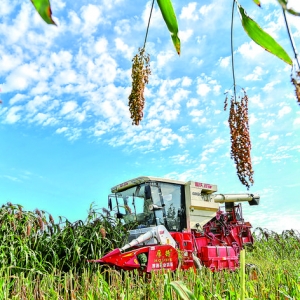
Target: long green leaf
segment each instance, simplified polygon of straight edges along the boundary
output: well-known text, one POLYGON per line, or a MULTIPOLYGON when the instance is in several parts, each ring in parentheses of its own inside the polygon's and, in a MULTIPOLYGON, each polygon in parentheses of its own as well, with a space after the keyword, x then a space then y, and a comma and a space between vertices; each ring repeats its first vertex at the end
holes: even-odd
POLYGON ((172 288, 176 291, 177 295, 183 300, 196 300, 196 298, 194 294, 188 289, 182 281, 172 281, 170 284, 172 288))
POLYGON ((269 34, 262 30, 260 26, 253 20, 248 16, 247 16, 245 11, 242 6, 241 7, 238 3, 238 8, 239 10, 243 28, 252 40, 259 45, 269 52, 273 54, 284 61, 285 62, 290 65, 292 65, 292 60, 286 52, 269 34))
POLYGON ((52 18, 52 13, 50 4, 49 0, 31 0, 32 3, 39 14, 42 18, 47 24, 51 24, 56 25, 52 18))
POLYGON ((158 5, 160 9, 164 20, 167 26, 169 31, 170 31, 172 40, 178 55, 180 55, 180 40, 178 36, 178 25, 176 16, 171 0, 157 0, 158 5))
POLYGON ((261 5, 260 0, 253 0, 254 3, 260 7, 261 7, 261 5))
POLYGON ((277 0, 282 7, 284 9, 291 14, 296 16, 300 16, 300 13, 297 12, 291 8, 287 8, 288 1, 286 0, 277 0))

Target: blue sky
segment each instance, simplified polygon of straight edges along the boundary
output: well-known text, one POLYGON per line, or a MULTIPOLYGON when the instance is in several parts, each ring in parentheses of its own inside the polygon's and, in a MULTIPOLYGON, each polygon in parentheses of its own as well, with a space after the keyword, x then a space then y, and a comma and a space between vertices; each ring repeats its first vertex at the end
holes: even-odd
MULTIPOLYGON (((131 88, 131 60, 143 44, 151 2, 120 0, 85 0, 71 1, 55 0, 51 1, 53 17, 58 26, 49 26, 42 21, 29 0, 1 0, 0 21, 0 97, 2 101, 0 108, 0 203, 10 202, 23 205, 25 210, 43 209, 57 218, 62 215, 72 221, 86 218, 89 206, 93 202, 100 208, 105 206, 112 186, 132 178, 145 175, 183 180, 191 180, 217 184, 219 193, 248 192, 238 179, 233 161, 230 157, 230 137, 228 123, 228 111, 224 111, 224 92, 232 90, 231 52, 230 47, 231 1, 215 0, 195 2, 172 0, 178 19, 182 46, 180 58, 175 52, 167 29, 156 3, 151 21, 146 50, 150 55, 152 72, 145 93, 146 101, 143 120, 139 126, 132 126, 127 103, 131 88)), ((262 49, 251 41, 242 28, 237 11, 234 17, 234 52, 236 81, 239 92, 243 87, 248 93, 252 156, 255 182, 249 192, 261 194, 261 203, 259 207, 244 206, 245 219, 250 221, 254 227, 262 227, 281 232, 286 229, 300 229, 300 205, 299 198, 300 180, 300 107, 297 103, 294 88, 290 81, 291 67, 262 49)), ((251 1, 241 0, 240 4, 245 8, 249 16, 256 21, 283 46, 292 58, 294 57, 281 10, 276 0, 262 0, 262 10, 251 1)), ((300 18, 287 15, 296 45, 300 48, 300 18)), ((300 12, 300 1, 290 0, 290 6, 300 12)))

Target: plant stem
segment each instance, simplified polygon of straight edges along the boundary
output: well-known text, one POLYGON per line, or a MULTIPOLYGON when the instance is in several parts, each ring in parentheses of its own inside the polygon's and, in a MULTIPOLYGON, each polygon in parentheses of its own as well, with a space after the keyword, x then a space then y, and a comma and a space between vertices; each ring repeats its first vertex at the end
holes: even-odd
POLYGON ((233 24, 234 14, 235 4, 236 0, 233 0, 232 11, 231 29, 231 57, 232 71, 233 81, 234 97, 236 103, 236 83, 235 78, 234 63, 234 59, 233 42, 233 24))
POLYGON ((153 0, 152 2, 149 18, 147 28, 145 37, 144 44, 143 48, 145 48, 148 34, 150 23, 151 18, 154 5, 154 1, 156 0, 153 0))
POLYGON ((244 249, 240 251, 240 300, 245 300, 245 249, 244 249))
POLYGON ((290 40, 292 46, 296 61, 298 65, 299 70, 300 68, 300 62, 299 62, 297 50, 294 42, 293 37, 291 33, 291 30, 290 30, 288 22, 286 16, 285 10, 283 7, 282 11, 283 9, 283 14, 286 26, 290 40))

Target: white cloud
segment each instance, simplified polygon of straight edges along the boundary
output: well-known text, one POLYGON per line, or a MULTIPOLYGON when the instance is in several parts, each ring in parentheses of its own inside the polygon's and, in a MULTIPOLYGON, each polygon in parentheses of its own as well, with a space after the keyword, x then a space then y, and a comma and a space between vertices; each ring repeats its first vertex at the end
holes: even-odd
POLYGON ((189 114, 194 117, 198 117, 203 116, 204 112, 205 111, 201 110, 193 109, 189 114))
POLYGON ((95 43, 94 48, 96 53, 99 54, 105 53, 107 50, 108 42, 106 38, 104 37, 102 37, 98 39, 95 43))
POLYGON ((216 152, 216 149, 213 147, 209 148, 207 148, 203 151, 201 153, 201 161, 206 161, 210 158, 207 157, 211 154, 216 152))
POLYGON ((198 20, 199 17, 198 16, 196 10, 197 3, 195 2, 191 2, 186 6, 182 7, 181 13, 179 17, 181 19, 193 20, 194 21, 198 20))
POLYGON ((187 87, 191 85, 192 83, 192 79, 186 76, 185 75, 182 79, 182 85, 183 87, 187 87))
POLYGON ((274 120, 266 120, 263 124, 262 122, 262 127, 266 128, 271 127, 273 126, 274 122, 274 120))
POLYGON ((116 49, 124 54, 124 55, 128 60, 132 60, 134 53, 134 47, 129 47, 122 39, 118 38, 116 38, 115 41, 116 49))
POLYGON ((33 119, 32 118, 31 122, 37 122, 38 124, 42 124, 49 118, 49 114, 41 113, 37 113, 33 119))
POLYGON ((223 68, 227 68, 229 66, 231 58, 231 56, 228 56, 224 58, 220 58, 219 61, 219 65, 223 68))
POLYGON ((23 58, 22 55, 13 55, 5 53, 1 53, 0 51, 0 74, 2 73, 9 72, 13 70, 22 63, 23 58))
POLYGON ((195 138, 195 134, 189 133, 191 134, 187 134, 186 137, 188 139, 194 139, 195 138))
POLYGON ((191 63, 192 61, 192 64, 199 66, 201 66, 203 63, 203 59, 200 59, 196 57, 193 57, 191 63))
POLYGON ((56 131, 57 134, 64 134, 68 140, 73 141, 79 138, 81 134, 82 130, 77 128, 76 128, 60 127, 62 128, 58 128, 56 131))
POLYGON ((188 155, 189 154, 185 154, 181 155, 176 155, 169 158, 173 159, 173 161, 177 163, 181 163, 185 161, 187 159, 188 155))
POLYGON ((108 132, 111 130, 110 125, 106 122, 102 121, 98 121, 93 127, 88 130, 91 131, 94 136, 99 137, 108 132))
MULTIPOLYGON (((2 30, 2 32, 5 36, 6 41, 10 44, 15 44, 25 37, 29 30, 28 30, 30 25, 31 15, 32 11, 33 13, 33 8, 31 4, 27 2, 23 2, 21 6, 21 9, 19 13, 15 18, 13 22, 12 26, 6 25, 5 23, 0 25, 0 33, 2 30)), ((2 8, 2 2, 1 4, 1 10, 2 8)))
POLYGON ((180 39, 180 40, 182 43, 186 43, 190 38, 193 34, 194 31, 192 29, 188 29, 183 31, 181 30, 180 30, 178 35, 180 39))
POLYGON ((220 94, 221 86, 222 85, 216 84, 213 86, 213 91, 215 95, 219 95, 220 94))
POLYGON ((242 44, 238 49, 237 52, 241 54, 244 57, 248 59, 256 59, 259 57, 261 57, 261 55, 265 50, 252 41, 242 44))
POLYGON ((9 109, 6 115, 6 119, 3 121, 6 123, 12 124, 15 123, 20 120, 21 116, 22 115, 18 114, 17 113, 22 110, 22 106, 13 106, 13 107, 9 109))
POLYGON ((124 19, 117 21, 114 27, 115 32, 120 35, 123 36, 129 34, 131 31, 130 20, 124 19))
POLYGON ((90 35, 95 32, 99 23, 103 22, 102 11, 101 7, 91 4, 86 5, 88 6, 83 6, 81 9, 81 16, 84 23, 83 22, 82 28, 81 30, 84 35, 90 35))
POLYGON ((179 131, 184 132, 190 131, 189 130, 189 126, 185 125, 187 126, 183 126, 179 128, 179 131))
POLYGON ((69 70, 62 70, 55 78, 55 83, 58 85, 66 85, 72 83, 77 83, 79 80, 76 71, 72 69, 67 69, 69 70))
POLYGON ((37 95, 39 96, 35 96, 34 99, 29 101, 26 105, 26 109, 29 113, 30 114, 34 114, 39 110, 45 107, 47 103, 50 99, 51 98, 47 95, 42 95, 44 96, 37 95))
POLYGON ((255 123, 258 119, 256 118, 255 114, 251 113, 249 116, 249 124, 251 125, 255 123))
MULTIPOLYGON (((217 147, 218 147, 222 145, 227 141, 223 139, 218 137, 219 138, 214 139, 212 143, 211 144, 212 146, 217 147)), ((204 148, 208 147, 210 146, 206 146, 204 148)))
POLYGON ((15 6, 16 3, 13 2, 9 0, 2 0, 1 3, 0 17, 1 16, 5 16, 9 14, 14 10, 15 6))
POLYGON ((199 100, 195 98, 191 98, 187 103, 187 107, 194 107, 198 105, 199 101, 199 100))
POLYGON ((293 123, 293 125, 297 126, 300 125, 300 118, 296 118, 293 123))
POLYGON ((28 98, 28 96, 25 96, 27 95, 17 93, 17 94, 12 97, 9 101, 10 106, 11 105, 14 105, 15 103, 20 102, 28 98))
POLYGON ((56 67, 61 68, 69 69, 71 66, 71 62, 72 64, 73 57, 72 53, 69 52, 71 51, 62 50, 57 53, 51 53, 50 57, 51 61, 56 67))
POLYGON ((269 137, 269 139, 270 141, 274 141, 279 139, 279 136, 277 135, 276 135, 269 137))
POLYGON ((256 66, 252 74, 250 74, 244 77, 245 80, 248 81, 254 81, 261 80, 261 76, 263 73, 263 71, 261 67, 260 66, 256 66))
POLYGON ((275 85, 279 84, 280 82, 279 80, 275 80, 273 81, 268 83, 261 89, 265 92, 269 92, 273 90, 275 85))
POLYGON ((292 110, 290 106, 285 106, 281 108, 278 112, 279 119, 280 118, 281 118, 285 115, 290 113, 292 110))
POLYGON ((78 106, 78 104, 74 101, 69 101, 65 103, 64 103, 62 108, 60 112, 61 115, 64 115, 69 113, 75 110, 78 106))
POLYGON ((157 61, 157 68, 160 69, 164 67, 167 63, 173 59, 175 55, 173 50, 171 51, 163 51, 158 54, 156 59, 157 61))
POLYGON ((199 10, 200 14, 204 16, 206 16, 210 14, 212 10, 213 11, 215 7, 215 5, 213 2, 212 4, 200 6, 202 7, 199 10))
MULTIPOLYGON (((164 24, 162 23, 164 22, 161 13, 158 7, 157 9, 156 6, 154 6, 151 17, 151 28, 155 27, 159 27, 164 24)), ((143 26, 143 28, 146 28, 149 19, 151 6, 151 2, 149 0, 146 5, 145 9, 142 14, 143 26)), ((138 24, 140 30, 141 25, 142 24, 138 24)))
POLYGON ((270 134, 269 132, 266 132, 261 134, 260 133, 259 138, 266 139, 267 139, 270 134))
POLYGON ((81 20, 78 16, 77 13, 71 10, 68 13, 69 18, 71 23, 69 25, 72 30, 77 33, 78 32, 81 25, 81 20))
POLYGON ((211 90, 211 89, 208 84, 204 83, 200 83, 199 85, 198 83, 197 90, 197 94, 199 94, 201 96, 205 97, 211 90))
POLYGON ((31 63, 29 64, 24 64, 14 69, 6 78, 5 88, 7 92, 18 90, 23 90, 27 89, 32 82, 39 79, 38 67, 36 63, 31 63))
POLYGON ((264 106, 262 102, 260 96, 260 94, 256 94, 258 95, 254 95, 249 98, 250 103, 254 105, 256 107, 262 108, 263 110, 264 106))
POLYGON ((291 8, 297 11, 298 13, 300 10, 300 4, 298 0, 289 0, 288 3, 287 7, 290 8, 291 8))

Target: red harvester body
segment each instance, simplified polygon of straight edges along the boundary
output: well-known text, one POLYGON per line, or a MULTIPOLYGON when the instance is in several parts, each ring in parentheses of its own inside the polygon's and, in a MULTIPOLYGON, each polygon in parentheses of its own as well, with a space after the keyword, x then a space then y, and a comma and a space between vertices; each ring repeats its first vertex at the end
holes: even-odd
POLYGON ((164 269, 173 271, 178 268, 185 270, 191 268, 200 268, 204 266, 214 271, 226 269, 235 270, 239 265, 239 252, 246 245, 254 244, 251 232, 251 224, 243 219, 241 204, 236 202, 247 202, 251 205, 258 205, 260 197, 256 194, 214 194, 217 189, 216 185, 206 184, 192 181, 184 182, 152 177, 139 177, 111 188, 114 194, 109 196, 109 210, 116 210, 117 216, 127 223, 134 221, 138 224, 136 229, 130 231, 128 243, 121 248, 117 248, 99 259, 92 261, 114 266, 121 269, 128 270, 136 269, 143 272, 149 272, 164 269), (225 207, 219 207, 219 203, 225 203, 225 207), (115 201, 115 206, 113 209, 113 201, 115 201))

